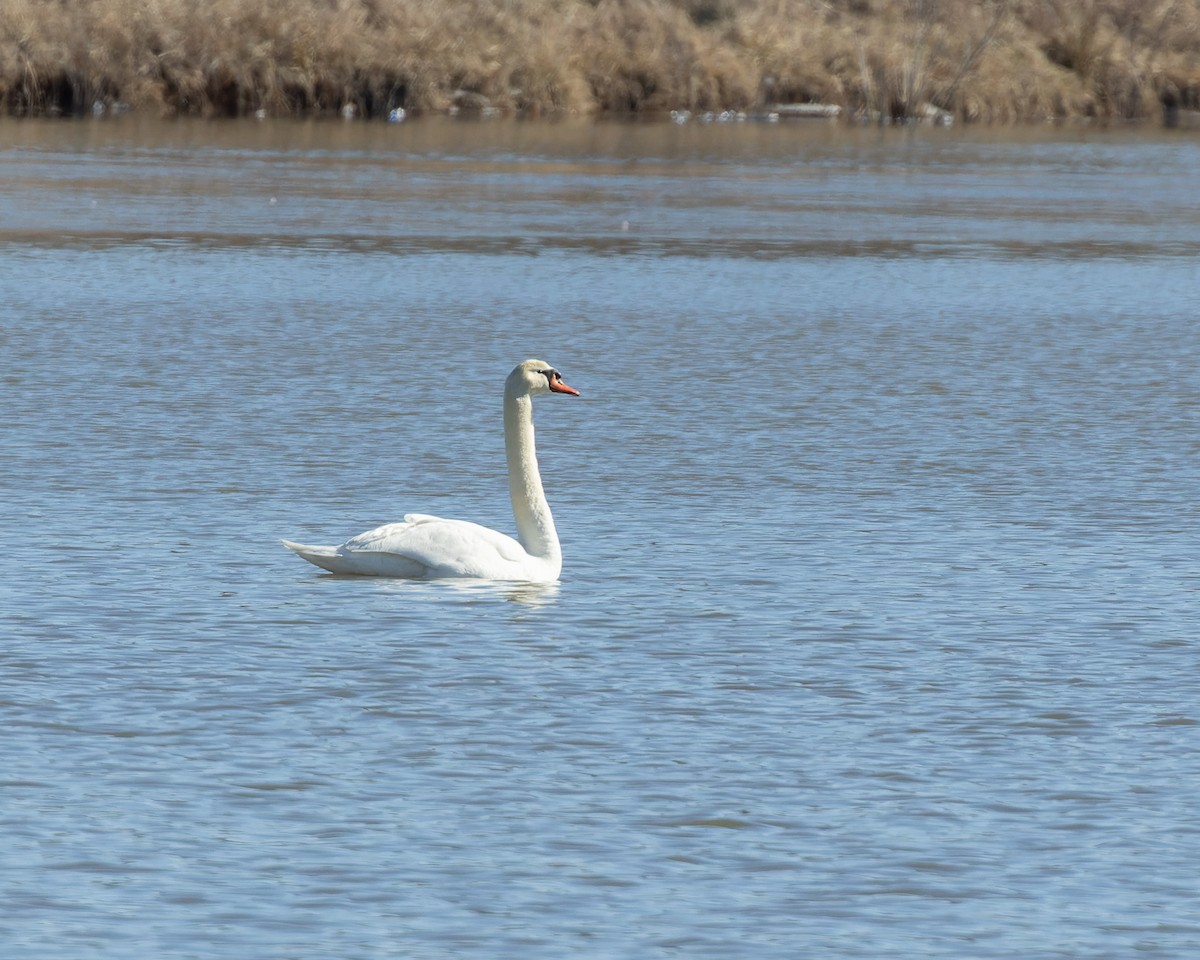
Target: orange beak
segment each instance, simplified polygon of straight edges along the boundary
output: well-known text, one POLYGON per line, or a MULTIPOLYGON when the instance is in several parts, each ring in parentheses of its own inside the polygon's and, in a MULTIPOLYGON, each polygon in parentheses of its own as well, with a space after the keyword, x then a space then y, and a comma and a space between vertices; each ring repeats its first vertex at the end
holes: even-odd
POLYGON ((553 392, 557 392, 575 396, 580 396, 579 391, 571 387, 564 382, 558 376, 554 376, 549 379, 549 389, 553 392))

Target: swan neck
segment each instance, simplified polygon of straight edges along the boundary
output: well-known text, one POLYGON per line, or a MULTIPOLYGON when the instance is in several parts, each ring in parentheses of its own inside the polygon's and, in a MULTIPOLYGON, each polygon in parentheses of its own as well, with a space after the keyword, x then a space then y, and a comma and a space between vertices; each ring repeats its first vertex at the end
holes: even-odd
POLYGON ((560 546, 550 509, 544 493, 537 462, 532 411, 532 398, 527 394, 514 396, 506 394, 504 412, 505 444, 508 468, 510 492, 519 542, 530 555, 561 565, 560 546))

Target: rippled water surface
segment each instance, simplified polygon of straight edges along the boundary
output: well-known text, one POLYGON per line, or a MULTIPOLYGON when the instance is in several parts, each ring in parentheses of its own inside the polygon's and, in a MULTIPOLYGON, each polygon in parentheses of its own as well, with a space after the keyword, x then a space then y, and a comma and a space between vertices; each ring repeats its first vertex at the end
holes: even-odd
POLYGON ((820 125, 150 124, 128 121, 0 124, 0 723, 0 937, 5 958, 696 958, 1190 958, 1200 955, 1198 544, 1200 145, 1193 135, 851 130, 820 125), (565 549, 563 580, 547 588, 335 578, 287 554, 278 537, 330 544, 411 510, 463 517, 511 532, 499 412, 502 377, 528 355, 555 363, 583 398, 544 398, 536 407, 541 468, 565 549))

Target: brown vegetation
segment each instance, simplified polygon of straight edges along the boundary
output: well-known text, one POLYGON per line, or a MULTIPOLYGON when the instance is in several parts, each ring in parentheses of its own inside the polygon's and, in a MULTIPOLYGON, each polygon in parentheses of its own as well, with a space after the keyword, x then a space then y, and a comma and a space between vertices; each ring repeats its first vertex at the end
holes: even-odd
POLYGON ((1158 118, 1164 110, 1200 110, 1200 0, 252 0, 0 0, 0 111, 20 115, 80 114, 121 105, 173 115, 318 114, 351 108, 360 116, 380 116, 399 106, 413 112, 480 109, 529 114, 667 111, 763 111, 782 103, 837 103, 845 116, 909 119, 937 112, 970 121, 1007 122, 1079 117, 1110 119, 1158 118))

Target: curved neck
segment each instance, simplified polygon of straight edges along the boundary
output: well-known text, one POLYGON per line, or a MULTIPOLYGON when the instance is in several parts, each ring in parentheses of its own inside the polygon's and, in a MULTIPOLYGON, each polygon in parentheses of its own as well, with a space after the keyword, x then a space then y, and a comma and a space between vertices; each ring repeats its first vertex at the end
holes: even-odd
POLYGON ((506 393, 504 404, 504 428, 510 492, 519 541, 529 555, 561 564, 560 546, 548 503, 545 497, 537 463, 532 412, 532 398, 527 394, 513 396, 506 393))

